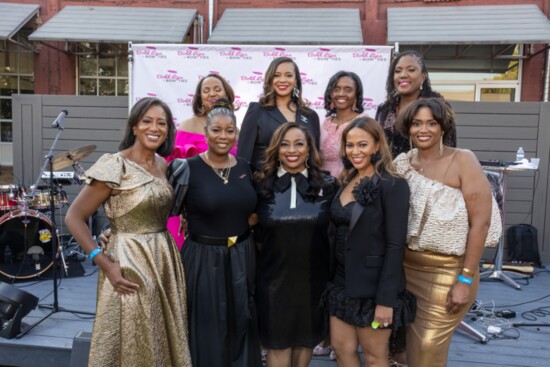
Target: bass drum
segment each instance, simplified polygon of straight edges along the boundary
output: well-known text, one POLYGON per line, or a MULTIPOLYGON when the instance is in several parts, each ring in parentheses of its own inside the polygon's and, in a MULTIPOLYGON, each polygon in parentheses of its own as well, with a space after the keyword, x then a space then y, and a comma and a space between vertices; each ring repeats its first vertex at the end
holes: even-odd
MULTIPOLYGON (((28 209, 26 210, 15 210, 3 215, 0 219, 0 275, 10 279, 17 279, 22 280, 37 277, 50 269, 53 265, 52 256, 52 225, 50 219, 38 211, 28 209)), ((60 240, 58 235, 58 245, 60 240)))

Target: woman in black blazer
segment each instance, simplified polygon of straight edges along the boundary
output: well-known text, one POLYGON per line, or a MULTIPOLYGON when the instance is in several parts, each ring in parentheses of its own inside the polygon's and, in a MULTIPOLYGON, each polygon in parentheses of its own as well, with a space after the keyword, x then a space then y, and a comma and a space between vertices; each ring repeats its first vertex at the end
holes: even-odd
POLYGON ((319 148, 320 132, 319 116, 308 107, 302 97, 302 83, 298 66, 291 58, 281 57, 273 60, 266 71, 263 86, 263 94, 258 102, 251 103, 244 118, 239 136, 237 156, 248 161, 254 171, 260 170, 265 150, 268 145, 275 130, 285 122, 295 122, 306 127, 313 135, 316 147, 319 148))
POLYGON ((414 297, 406 292, 403 266, 409 206, 409 187, 404 179, 396 176, 390 152, 383 129, 373 118, 361 117, 351 122, 343 131, 340 152, 345 168, 340 177, 342 187, 331 204, 331 219, 334 226, 333 236, 334 270, 333 277, 323 297, 323 304, 329 309, 331 342, 340 366, 360 366, 357 350, 359 341, 367 366, 388 366, 388 344, 391 334, 411 322, 414 315, 414 297))

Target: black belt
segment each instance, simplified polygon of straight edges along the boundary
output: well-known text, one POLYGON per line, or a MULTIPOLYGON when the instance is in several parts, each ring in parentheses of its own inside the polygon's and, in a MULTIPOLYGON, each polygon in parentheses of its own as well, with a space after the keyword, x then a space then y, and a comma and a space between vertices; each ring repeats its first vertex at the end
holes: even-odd
POLYGON ((241 242, 245 240, 249 237, 250 233, 248 230, 247 232, 238 236, 226 237, 213 237, 200 235, 192 233, 188 233, 188 238, 195 242, 202 244, 215 246, 219 246, 230 247, 237 243, 241 242))

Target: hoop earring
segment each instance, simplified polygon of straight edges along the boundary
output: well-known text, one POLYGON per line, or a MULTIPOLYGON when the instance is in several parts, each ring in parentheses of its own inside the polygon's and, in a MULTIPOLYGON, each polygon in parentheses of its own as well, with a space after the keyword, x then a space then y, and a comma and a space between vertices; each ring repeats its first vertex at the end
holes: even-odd
POLYGON ((377 152, 371 155, 371 159, 370 160, 371 164, 375 164, 379 161, 380 161, 382 157, 380 151, 377 151, 377 152))
POLYGON ((439 146, 440 156, 444 155, 443 154, 444 147, 443 140, 444 132, 443 132, 440 139, 440 144, 439 146))
POLYGON ((305 164, 306 169, 309 169, 310 168, 309 164, 308 160, 309 162, 309 154, 306 159, 305 164))
POLYGON ((299 95, 299 90, 296 84, 295 84, 293 89, 292 96, 293 98, 298 99, 299 95))

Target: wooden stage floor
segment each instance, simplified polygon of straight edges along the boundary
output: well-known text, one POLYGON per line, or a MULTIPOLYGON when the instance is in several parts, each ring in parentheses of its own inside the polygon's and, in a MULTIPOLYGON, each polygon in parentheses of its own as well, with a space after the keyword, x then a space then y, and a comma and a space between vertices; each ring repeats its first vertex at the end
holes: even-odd
MULTIPOLYGON (((550 366, 550 327, 511 327, 504 334, 518 339, 492 339, 486 344, 481 344, 460 331, 455 332, 450 349, 448 367, 521 367, 550 366)), ((59 367, 69 366, 74 337, 81 331, 92 332, 93 320, 90 316, 59 312, 48 318, 20 339, 0 339, 0 366, 59 367)), ((522 322, 550 323, 550 272, 538 270, 532 279, 518 281, 522 286, 522 290, 516 290, 498 281, 485 281, 481 283, 478 299, 486 310, 491 311, 494 305, 501 306, 514 310, 517 314, 516 318, 508 320, 515 323, 522 322), (541 308, 543 312, 533 315, 537 319, 529 320, 522 318, 522 313, 541 308)), ((87 261, 83 263, 86 274, 82 277, 61 279, 59 289, 59 306, 67 309, 91 312, 95 312, 97 269, 87 261)), ((53 300, 53 282, 49 280, 35 281, 14 285, 40 298, 40 304, 51 304, 53 300)), ((483 320, 474 321, 467 319, 468 323, 485 334, 488 325, 497 322, 487 315, 483 320)), ((48 310, 37 308, 22 321, 32 324, 48 313, 48 310)), ((326 357, 315 357, 311 363, 311 367, 333 367, 337 364, 326 357)), ((515 279, 521 276, 510 272, 515 279)), ((508 325, 500 325, 504 329, 508 329, 508 325)))

